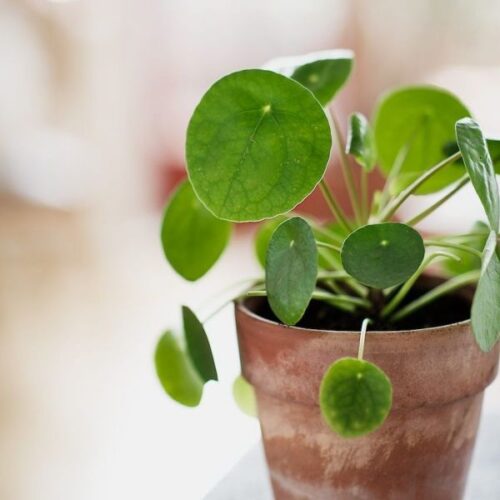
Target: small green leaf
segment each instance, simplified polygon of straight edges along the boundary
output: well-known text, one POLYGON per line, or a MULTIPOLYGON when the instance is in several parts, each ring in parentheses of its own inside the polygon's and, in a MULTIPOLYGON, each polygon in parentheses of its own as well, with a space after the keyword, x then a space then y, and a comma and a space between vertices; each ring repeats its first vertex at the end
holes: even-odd
POLYGON ((330 102, 345 84, 350 75, 353 66, 354 54, 352 51, 344 49, 336 49, 316 52, 300 56, 295 56, 275 59, 266 64, 265 68, 275 71, 295 80, 311 91, 323 106, 330 102))
POLYGON ((265 268, 266 257, 268 245, 273 233, 278 226, 288 218, 286 215, 281 215, 266 221, 261 224, 258 229, 256 233, 254 242, 255 246, 255 250, 257 258, 262 267, 265 268))
POLYGON ((160 339, 157 345, 155 353, 155 363, 157 375, 164 389, 169 396, 176 401, 186 406, 194 407, 198 405, 201 399, 203 390, 203 382, 188 357, 183 351, 179 345, 178 341, 171 331, 167 331, 160 339))
POLYGON ((240 375, 234 381, 232 390, 233 392, 233 397, 238 406, 242 412, 252 417, 257 417, 257 405, 254 388, 244 377, 240 375))
MULTIPOLYGON (((374 121, 374 131, 380 167, 386 175, 390 172, 400 152, 405 148, 409 148, 401 169, 401 174, 409 174, 408 179, 414 178, 447 157, 444 152, 446 144, 455 139, 454 129, 456 121, 471 114, 456 96, 438 87, 422 86, 420 87, 409 87, 398 89, 384 96, 378 104, 374 121)), ((457 180, 463 175, 463 167, 459 162, 448 166, 430 179, 418 190, 417 194, 424 194, 438 191, 457 180)))
POLYGON ((500 249, 495 232, 491 231, 489 238, 484 251, 482 273, 475 294, 472 307, 471 314, 472 329, 479 347, 486 352, 491 350, 500 337, 500 249))
MULTIPOLYGON (((449 249, 447 250, 461 259, 458 261, 451 259, 446 259, 441 262, 441 266, 450 276, 455 276, 475 270, 479 270, 481 267, 481 259, 469 252, 453 249, 449 249)), ((474 225, 470 232, 474 234, 479 234, 482 236, 467 241, 467 246, 479 251, 482 252, 485 246, 490 231, 489 226, 482 222, 478 221, 474 225)))
POLYGON ((231 74, 219 80, 208 90, 196 108, 190 122, 187 133, 186 153, 189 176, 196 194, 211 212, 219 218, 241 222, 259 220, 276 216, 292 209, 311 193, 323 176, 329 159, 331 146, 331 131, 325 112, 312 94, 300 84, 279 74, 263 70, 246 70, 231 74))
POLYGON ((343 266, 347 272, 363 284, 377 288, 386 288, 400 284, 412 276, 422 262, 425 252, 424 244, 422 238, 418 232, 405 224, 397 223, 384 223, 363 226, 350 234, 343 244, 341 254, 343 266))
POLYGON ((231 231, 231 224, 216 218, 202 205, 195 195, 189 182, 185 181, 177 189, 166 208, 161 230, 161 239, 164 252, 167 259, 176 272, 186 279, 192 281, 199 279, 211 268, 221 255, 228 243, 231 231))
POLYGON ((186 306, 182 306, 182 311, 184 331, 186 340, 187 350, 193 364, 201 378, 206 382, 210 380, 218 380, 217 372, 212 352, 208 338, 203 325, 191 309, 186 306))
POLYGON ((333 363, 325 374, 320 387, 320 406, 324 419, 333 430, 343 437, 349 438, 361 436, 373 431, 382 425, 388 415, 392 405, 392 385, 386 374, 375 365, 366 361, 353 358, 342 358, 333 363))
POLYGON ((346 149, 346 153, 351 154, 364 169, 369 172, 374 168, 376 161, 376 147, 373 132, 365 116, 360 113, 354 113, 350 115, 346 149))
POLYGON ((296 324, 302 317, 311 299, 316 283, 318 263, 318 256, 316 244, 312 230, 305 220, 299 217, 294 217, 284 222, 275 230, 270 241, 266 259, 266 288, 271 309, 282 322, 288 325, 296 324))
POLYGON ((475 121, 469 118, 465 118, 456 122, 456 132, 457 142, 461 152, 467 170, 471 179, 473 185, 482 203, 487 216, 491 228, 496 234, 499 230, 500 220, 500 198, 495 173, 487 145, 479 126, 475 121))

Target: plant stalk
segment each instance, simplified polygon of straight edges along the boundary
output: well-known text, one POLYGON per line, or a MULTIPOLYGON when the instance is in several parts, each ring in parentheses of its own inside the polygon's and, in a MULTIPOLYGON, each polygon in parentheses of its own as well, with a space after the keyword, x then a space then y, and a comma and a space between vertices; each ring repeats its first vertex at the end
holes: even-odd
POLYGON ((445 248, 449 248, 469 253, 481 259, 482 257, 481 252, 475 249, 468 246, 457 243, 455 243, 439 240, 427 240, 423 242, 427 246, 432 246, 445 248))
POLYGON ((365 318, 362 323, 360 339, 358 351, 358 359, 361 360, 363 359, 365 342, 367 329, 368 325, 371 321, 371 319, 367 318, 365 318))
POLYGON ((432 205, 423 211, 406 222, 406 224, 411 226, 415 225, 420 222, 432 213, 449 199, 455 194, 470 181, 470 178, 466 173, 459 181, 454 188, 447 193, 447 194, 437 201, 432 205))
POLYGON ((436 257, 441 257, 451 258, 458 261, 461 260, 454 255, 441 252, 436 252, 427 256, 423 261, 415 273, 404 283, 396 294, 391 300, 383 309, 380 317, 385 318, 391 314, 399 305, 404 298, 405 298, 412 287, 427 267, 436 257))
POLYGON ((335 199, 333 195, 328 186, 323 178, 320 182, 320 188, 323 195, 329 207, 336 219, 347 232, 351 232, 352 229, 345 215, 335 199))
POLYGON ((390 318, 391 322, 397 322, 420 309, 440 297, 464 286, 477 282, 480 276, 480 271, 474 270, 451 279, 433 289, 407 305, 401 309, 394 315, 390 318))
POLYGON ((341 166, 343 175, 357 224, 360 225, 362 220, 359 202, 357 195, 351 167, 345 150, 345 142, 342 136, 339 124, 333 111, 331 113, 337 145, 339 149, 340 153, 341 166))
POLYGON ((388 204, 382 212, 379 218, 381 222, 387 220, 392 216, 408 197, 412 194, 429 179, 446 166, 454 162, 461 156, 461 152, 456 152, 456 153, 437 164, 431 168, 413 182, 396 197, 393 202, 388 204))
POLYGON ((335 245, 324 242, 323 242, 316 240, 316 243, 317 247, 324 248, 328 249, 333 250, 340 253, 341 252, 341 248, 335 245))

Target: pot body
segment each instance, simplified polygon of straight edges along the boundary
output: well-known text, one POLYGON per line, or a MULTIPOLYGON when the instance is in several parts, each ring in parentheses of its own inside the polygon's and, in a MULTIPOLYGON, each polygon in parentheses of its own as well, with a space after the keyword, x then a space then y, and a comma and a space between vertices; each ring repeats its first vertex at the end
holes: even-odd
POLYGON ((421 330, 390 332, 369 332, 366 338, 364 359, 376 363, 390 378, 393 385, 393 407, 383 427, 366 436, 352 439, 342 438, 331 431, 322 418, 318 402, 319 385, 326 370, 337 359, 348 356, 356 357, 360 333, 311 330, 286 326, 263 319, 252 313, 252 303, 258 299, 248 299, 245 303, 236 305, 236 318, 242 373, 252 384, 256 392, 263 441, 275 499, 314 500, 330 499, 403 500, 454 500, 462 498, 478 426, 484 389, 496 376, 499 355, 498 344, 490 353, 483 353, 477 347, 468 322, 421 330))

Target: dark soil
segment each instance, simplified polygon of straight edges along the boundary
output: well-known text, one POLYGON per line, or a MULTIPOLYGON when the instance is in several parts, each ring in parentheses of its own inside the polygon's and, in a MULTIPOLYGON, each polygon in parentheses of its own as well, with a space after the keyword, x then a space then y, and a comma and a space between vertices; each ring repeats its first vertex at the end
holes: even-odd
MULTIPOLYGON (((471 298, 473 292, 469 289, 465 289, 456 293, 444 296, 397 323, 391 323, 381 320, 376 320, 370 324, 369 329, 374 331, 424 329, 463 321, 470 318, 471 298)), ((374 318, 365 312, 358 316, 342 311, 320 301, 312 301, 304 316, 296 326, 310 329, 348 331, 359 331, 362 321, 366 317, 374 318)), ((252 311, 260 316, 273 321, 279 322, 269 306, 266 298, 247 299, 247 304, 252 311)), ((402 305, 411 301, 428 291, 430 283, 426 283, 427 286, 418 286, 413 288, 402 305)))

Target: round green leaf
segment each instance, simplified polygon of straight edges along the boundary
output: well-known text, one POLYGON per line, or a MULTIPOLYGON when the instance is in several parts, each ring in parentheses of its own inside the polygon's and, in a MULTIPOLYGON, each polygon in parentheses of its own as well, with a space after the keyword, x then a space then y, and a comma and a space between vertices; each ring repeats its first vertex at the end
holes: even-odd
POLYGON ((234 399, 241 411, 246 414, 253 417, 257 417, 257 405, 254 388, 244 377, 240 375, 234 381, 232 389, 234 399))
POLYGON ((258 262, 265 268, 266 256, 269 243, 273 233, 278 226, 283 222, 289 218, 283 214, 272 219, 268 220, 261 224, 256 233, 254 242, 255 250, 258 262))
POLYGON ((215 264, 227 245, 231 232, 231 226, 229 222, 220 220, 213 216, 202 204, 195 195, 189 182, 185 181, 177 189, 166 208, 161 230, 161 239, 164 252, 167 259, 176 272, 186 279, 192 281, 199 279, 215 264))
POLYGON ((307 88, 313 93, 323 106, 327 104, 334 98, 337 93, 345 84, 351 72, 354 58, 354 54, 351 50, 341 49, 320 51, 304 55, 287 57, 275 59, 266 64, 265 68, 279 73, 292 78, 300 83, 307 88))
POLYGON ((282 322, 288 325, 296 324, 302 317, 311 299, 316 283, 318 263, 318 255, 314 235, 309 225, 301 217, 296 217, 283 222, 274 232, 268 247, 266 259, 266 287, 268 299, 271 309, 282 322))
POLYGON ((362 436, 380 427, 389 413, 392 403, 392 385, 386 374, 375 365, 366 361, 353 358, 341 358, 331 365, 325 374, 320 387, 319 401, 323 417, 330 427, 341 436, 346 438, 362 436))
POLYGON ((472 329, 479 347, 486 352, 491 350, 500 337, 500 249, 495 232, 491 231, 484 252, 482 273, 478 283, 472 306, 471 317, 472 329))
POLYGON ((198 405, 201 399, 203 390, 203 382, 188 357, 181 348, 177 340, 171 331, 167 331, 160 339, 157 345, 155 353, 155 363, 157 375, 164 389, 169 396, 176 401, 186 406, 194 407, 198 405))
POLYGON ((475 121, 469 118, 465 118, 456 122, 456 132, 457 142, 461 152, 464 163, 474 188, 482 203, 490 224, 490 228, 496 233, 499 231, 500 223, 500 197, 497 182, 493 165, 487 145, 479 126, 475 121))
MULTIPOLYGON (((446 144, 455 139, 454 129, 456 121, 466 116, 470 116, 470 112, 457 97, 445 90, 429 86, 411 87, 399 89, 384 96, 378 105, 375 115, 374 124, 375 138, 380 166, 387 175, 393 166, 398 155, 404 148, 408 147, 408 152, 401 168, 401 174, 409 174, 408 178, 414 178, 446 157, 444 153, 446 144)), ((457 180, 463 175, 463 166, 458 163, 448 166, 426 182, 417 193, 424 194, 437 191, 457 180)))
POLYGON ((422 238, 418 232, 404 223, 387 223, 366 225, 351 233, 344 242, 341 254, 342 262, 346 271, 360 282, 366 285, 381 289, 391 287, 399 284, 410 278, 418 268, 424 258, 425 250, 422 238))
POLYGON ((365 116, 360 113, 352 113, 349 119, 349 123, 348 134, 346 144, 346 152, 354 157, 358 163, 360 165, 368 172, 374 168, 376 161, 376 150, 373 132, 365 116))
POLYGON ((203 325, 192 310, 186 306, 182 306, 183 323, 187 349, 188 353, 193 364, 201 378, 206 382, 210 380, 218 381, 218 377, 212 352, 208 338, 203 325))
POLYGON ((186 150, 188 172, 195 191, 206 207, 218 217, 239 222, 262 220, 289 211, 311 193, 324 174, 329 158, 331 146, 331 133, 327 118, 320 104, 310 92, 301 85, 284 76, 266 70, 246 70, 230 74, 218 81, 208 90, 195 110, 188 127, 186 150))

